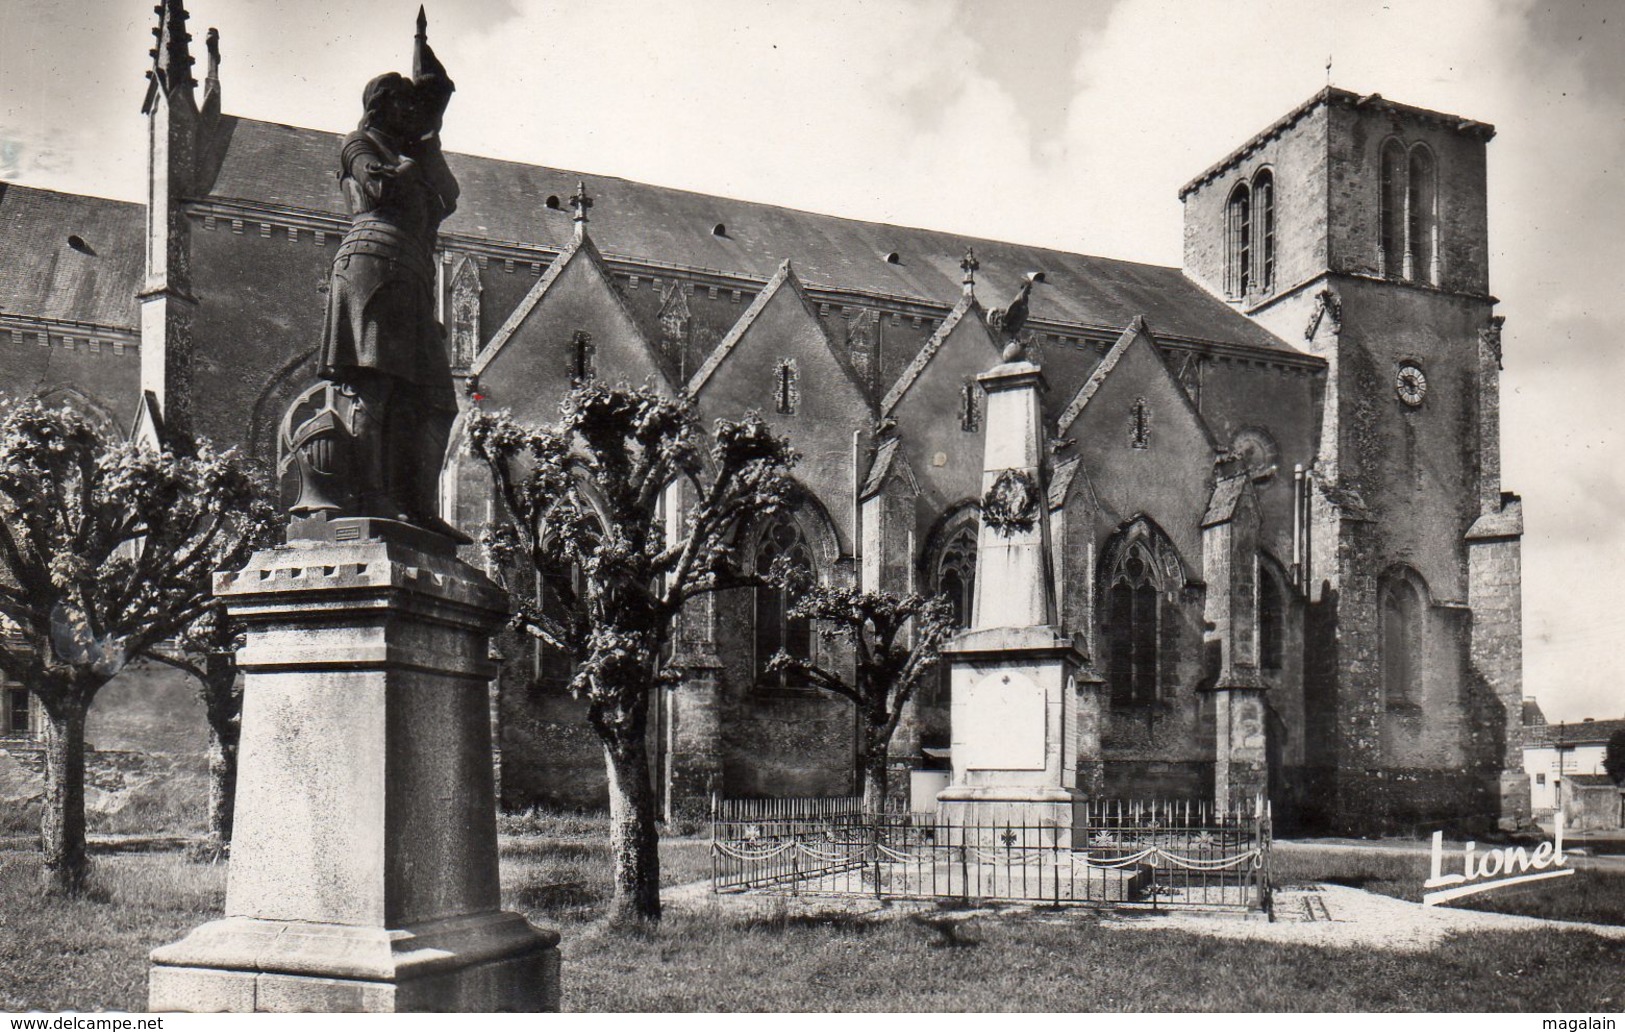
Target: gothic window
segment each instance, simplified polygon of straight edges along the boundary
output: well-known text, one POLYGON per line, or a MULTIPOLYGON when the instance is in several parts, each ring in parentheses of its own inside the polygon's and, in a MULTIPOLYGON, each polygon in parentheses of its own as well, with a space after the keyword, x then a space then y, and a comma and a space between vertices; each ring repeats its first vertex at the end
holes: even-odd
POLYGON ((776 366, 774 384, 775 410, 782 414, 792 414, 796 412, 799 400, 799 386, 797 380, 797 367, 794 359, 782 359, 776 366))
POLYGON ((1285 627, 1285 596, 1275 575, 1261 562, 1260 567, 1258 606, 1259 648, 1259 667, 1265 670, 1279 670, 1283 667, 1285 627))
POLYGON ((7 699, 6 728, 7 733, 13 735, 27 735, 31 733, 30 695, 26 689, 18 687, 8 687, 6 691, 7 699))
POLYGON ((1404 147, 1395 139, 1388 139, 1381 151, 1380 236, 1379 261, 1382 274, 1390 276, 1400 276, 1404 263, 1404 209, 1407 172, 1404 147))
POLYGON ((974 377, 967 377, 962 385, 960 395, 960 422, 962 431, 971 432, 979 430, 981 423, 981 389, 974 377))
POLYGON ((682 367, 686 356, 692 316, 683 284, 679 282, 673 284, 665 294, 658 315, 661 337, 660 342, 661 350, 678 369, 681 377, 688 371, 682 367))
POLYGON ((1243 183, 1236 186, 1227 204, 1226 225, 1227 291, 1232 298, 1244 298, 1250 290, 1252 279, 1252 196, 1247 184, 1243 183))
POLYGON ((472 257, 464 255, 459 261, 450 290, 450 331, 453 367, 466 369, 473 363, 480 346, 481 285, 478 273, 478 265, 472 257))
POLYGON ((596 363, 595 346, 590 333, 578 329, 571 339, 571 363, 570 372, 572 385, 579 385, 592 380, 596 374, 595 367, 596 363))
MULTIPOLYGON (((769 674, 766 668, 773 656, 781 650, 794 657, 807 659, 812 657, 812 637, 809 621, 789 614, 795 600, 783 588, 760 586, 754 588, 754 672, 758 684, 767 687, 798 688, 807 686, 804 677, 787 673, 769 674)), ((767 574, 782 555, 789 563, 806 570, 813 570, 811 552, 796 522, 787 516, 780 515, 773 518, 762 530, 755 546, 754 567, 757 574, 767 574)))
POLYGON ((1381 150, 1379 270, 1386 276, 1433 284, 1438 282, 1437 170, 1432 152, 1420 142, 1407 150, 1397 139, 1388 139, 1381 150))
POLYGON ((962 628, 970 626, 973 615, 974 592, 977 546, 977 523, 967 521, 955 530, 938 559, 936 581, 938 591, 947 596, 952 604, 955 625, 962 628))
MULTIPOLYGON (((537 597, 544 611, 555 612, 581 605, 583 585, 579 567, 573 567, 536 574, 537 597)), ((569 683, 581 658, 541 639, 534 639, 534 681, 538 687, 562 691, 569 683)))
POLYGON ((1422 661, 1425 633, 1424 585, 1419 575, 1402 568, 1384 577, 1379 588, 1380 646, 1384 698, 1390 706, 1418 705, 1421 700, 1422 661))
POLYGON ((1408 238, 1408 267, 1405 272, 1406 278, 1431 284, 1436 282, 1436 187, 1434 161, 1431 152, 1421 144, 1411 148, 1407 194, 1408 238))
POLYGON ((1150 430, 1150 416, 1148 402, 1142 397, 1136 400, 1131 408, 1129 426, 1129 442, 1132 449, 1143 450, 1149 448, 1150 430))
POLYGON ((1275 277, 1275 212, 1273 174, 1267 169, 1259 172, 1253 182, 1253 195, 1254 216, 1257 226, 1259 247, 1257 284, 1259 289, 1267 292, 1273 288, 1275 277))
POLYGON ((1164 664, 1172 661, 1168 646, 1173 635, 1166 600, 1183 585, 1182 567, 1170 544, 1147 521, 1139 520, 1109 542, 1102 560, 1103 614, 1102 640, 1110 697, 1114 706, 1129 707, 1154 703, 1159 697, 1164 664))

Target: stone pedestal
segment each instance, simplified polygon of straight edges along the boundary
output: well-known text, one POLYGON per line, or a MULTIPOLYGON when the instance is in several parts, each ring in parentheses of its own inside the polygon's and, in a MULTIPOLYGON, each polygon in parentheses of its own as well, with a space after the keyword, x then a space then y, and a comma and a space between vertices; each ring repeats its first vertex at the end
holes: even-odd
POLYGON ((557 937, 500 908, 487 683, 496 673, 488 656, 488 637, 506 612, 500 590, 456 556, 448 540, 389 520, 296 521, 286 545, 257 552, 243 571, 217 577, 216 592, 248 630, 239 661, 246 678, 235 832, 224 917, 153 953, 148 1005, 154 1011, 556 1011, 559 991, 557 937))
POLYGON ((1073 645, 1046 626, 965 631, 944 649, 952 677, 953 778, 949 786, 938 794, 938 812, 946 824, 978 827, 975 845, 1057 846, 1070 849, 1074 802, 1081 796, 1077 788, 1078 690, 1075 678, 1082 659, 1073 645), (1017 839, 1011 842, 1004 832, 1014 831, 1017 839))

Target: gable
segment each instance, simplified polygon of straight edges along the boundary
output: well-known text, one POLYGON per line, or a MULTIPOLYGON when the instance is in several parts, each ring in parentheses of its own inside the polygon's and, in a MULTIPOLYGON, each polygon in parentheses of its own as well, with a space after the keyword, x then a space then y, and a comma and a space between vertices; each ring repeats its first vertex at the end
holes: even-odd
POLYGON ((576 373, 578 335, 585 335, 593 378, 606 383, 651 384, 668 393, 672 389, 660 359, 633 319, 590 239, 585 238, 554 261, 476 358, 470 369, 489 405, 511 410, 517 419, 542 423, 553 422, 576 373))
POLYGON ((854 431, 868 432, 873 422, 873 410, 851 367, 839 355, 786 263, 747 309, 740 320, 686 385, 708 418, 736 418, 749 411, 759 412, 775 431, 788 437, 801 458, 793 473, 822 502, 836 522, 844 547, 851 541, 851 501, 853 487, 854 431), (788 405, 782 404, 786 386, 789 391, 788 405))
POLYGON ((975 377, 1000 363, 999 350, 985 325, 982 308, 972 298, 964 298, 913 360, 883 401, 884 413, 896 421, 902 449, 920 481, 922 520, 965 499, 981 496, 986 397, 975 377), (976 406, 976 420, 966 429, 964 408, 967 385, 976 406))
POLYGON ((1061 436, 1074 442, 1065 454, 1078 456, 1098 498, 1103 529, 1114 528, 1139 513, 1148 516, 1168 532, 1189 570, 1201 570, 1200 528, 1212 494, 1217 449, 1206 425, 1163 360, 1142 320, 1137 320, 1124 333, 1061 417, 1061 436))

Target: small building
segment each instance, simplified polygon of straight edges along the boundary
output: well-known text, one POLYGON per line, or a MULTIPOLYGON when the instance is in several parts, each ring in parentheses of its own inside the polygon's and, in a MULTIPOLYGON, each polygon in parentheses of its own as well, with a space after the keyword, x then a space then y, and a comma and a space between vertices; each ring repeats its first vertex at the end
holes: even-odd
POLYGON ((1526 699, 1523 748, 1524 769, 1530 779, 1532 812, 1538 816, 1552 813, 1561 803, 1572 824, 1575 815, 1566 804, 1564 782, 1575 777, 1599 778, 1612 785, 1604 769, 1604 759, 1608 741, 1614 733, 1625 731, 1625 719, 1601 719, 1587 718, 1579 722, 1548 723, 1533 699, 1526 699))
POLYGON ((1573 831, 1600 832, 1625 830, 1625 786, 1616 783, 1607 774, 1569 774, 1561 782, 1560 793, 1566 828, 1573 831))

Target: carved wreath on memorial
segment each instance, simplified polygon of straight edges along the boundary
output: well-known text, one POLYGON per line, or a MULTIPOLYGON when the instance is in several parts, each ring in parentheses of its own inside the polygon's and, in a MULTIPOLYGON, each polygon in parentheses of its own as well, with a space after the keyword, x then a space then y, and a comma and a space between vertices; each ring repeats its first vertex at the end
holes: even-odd
POLYGON ((990 527, 1007 535, 1031 529, 1035 523, 1038 507, 1038 489, 1033 477, 1023 470, 1008 469, 1000 473, 982 501, 982 520, 990 527))

